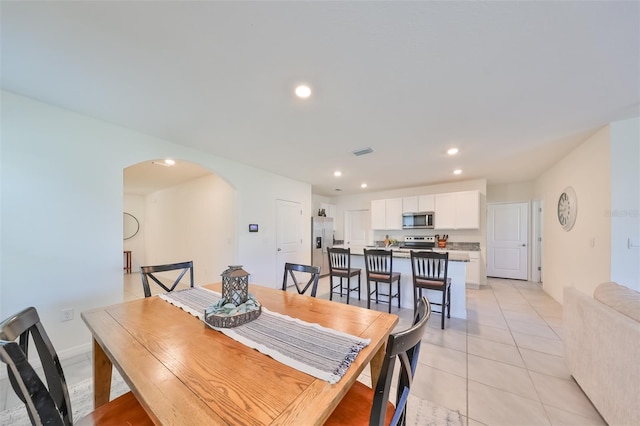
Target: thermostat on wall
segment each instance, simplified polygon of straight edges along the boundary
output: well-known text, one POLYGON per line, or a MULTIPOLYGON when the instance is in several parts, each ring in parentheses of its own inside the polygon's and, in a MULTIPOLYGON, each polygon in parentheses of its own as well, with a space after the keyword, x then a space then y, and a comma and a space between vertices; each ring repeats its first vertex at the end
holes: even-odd
POLYGON ((258 232, 259 228, 258 224, 249 224, 249 232, 258 232))

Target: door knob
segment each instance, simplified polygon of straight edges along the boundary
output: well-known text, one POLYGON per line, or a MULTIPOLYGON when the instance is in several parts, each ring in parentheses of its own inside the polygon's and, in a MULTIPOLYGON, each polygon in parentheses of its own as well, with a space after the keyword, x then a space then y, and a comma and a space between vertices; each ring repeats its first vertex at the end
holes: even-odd
POLYGON ((277 250, 278 252, 281 251, 281 248, 278 248, 277 250))
POLYGON ((522 244, 522 247, 526 247, 526 244, 522 244))

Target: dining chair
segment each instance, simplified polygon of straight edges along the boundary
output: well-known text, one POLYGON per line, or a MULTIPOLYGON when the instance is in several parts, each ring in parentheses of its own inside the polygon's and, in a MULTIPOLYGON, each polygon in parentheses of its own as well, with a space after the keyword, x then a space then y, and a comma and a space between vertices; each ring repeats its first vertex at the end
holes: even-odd
POLYGON ((320 267, 299 264, 285 263, 282 290, 287 292, 288 284, 288 279, 290 276, 299 294, 303 294, 311 287, 310 297, 316 297, 317 290, 320 273, 320 267), (302 287, 297 278, 296 273, 301 274, 310 274, 307 283, 302 287))
POLYGON ((343 279, 346 280, 346 301, 349 305, 350 293, 354 291, 358 291, 358 300, 361 300, 361 269, 357 268, 351 268, 351 255, 350 248, 328 248, 328 252, 330 276, 330 300, 332 300, 333 294, 339 294, 341 297, 345 295, 343 284, 343 279), (351 287, 351 278, 358 276, 357 287, 351 287), (339 283, 334 285, 334 278, 339 278, 339 283), (339 288, 339 292, 335 290, 339 288))
POLYGON ((374 293, 376 303, 380 303, 380 296, 386 297, 381 302, 389 304, 389 313, 391 312, 392 300, 397 297, 399 309, 401 305, 401 286, 400 284, 401 274, 397 272, 393 272, 393 251, 381 249, 364 249, 364 257, 366 270, 367 292, 367 308, 370 308, 371 297, 374 293), (379 286, 381 284, 388 284, 389 288, 388 293, 381 293, 379 286), (397 284, 397 290, 394 294, 393 289, 394 282, 397 284), (376 285, 371 291, 371 281, 376 285))
POLYGON ((29 307, 1 322, 0 327, 0 358, 7 366, 9 380, 15 393, 25 405, 32 425, 93 425, 123 424, 152 425, 152 422, 132 392, 128 392, 117 398, 103 405, 77 421, 73 420, 71 402, 63 370, 57 354, 34 307, 29 307), (28 360, 31 340, 44 370, 45 385, 28 360))
MULTIPOLYGON (((430 251, 410 251, 413 279, 414 299, 416 302, 422 295, 422 290, 433 290, 442 292, 442 299, 441 303, 431 302, 432 305, 441 306, 440 312, 434 311, 441 314, 441 329, 444 329, 445 319, 445 307, 447 312, 447 318, 450 318, 451 290, 451 280, 448 276, 448 252, 442 253, 430 251)), ((414 301, 414 310, 416 306, 414 301)))
POLYGON ((324 426, 351 425, 355 426, 364 425, 406 425, 407 401, 418 362, 422 336, 431 313, 430 302, 424 297, 419 300, 412 327, 406 330, 390 334, 388 340, 379 378, 375 386, 375 390, 359 381, 355 382, 326 422, 324 426), (394 369, 396 364, 400 365, 397 376, 395 404, 389 401, 394 369))
POLYGON ((148 278, 151 278, 153 281, 167 292, 173 291, 177 286, 188 270, 190 274, 190 287, 194 287, 193 261, 179 263, 150 266, 142 266, 140 269, 144 293, 145 297, 151 297, 151 290, 149 284, 148 278), (173 271, 176 270, 182 270, 182 271, 169 288, 157 278, 154 274, 160 272, 173 271))

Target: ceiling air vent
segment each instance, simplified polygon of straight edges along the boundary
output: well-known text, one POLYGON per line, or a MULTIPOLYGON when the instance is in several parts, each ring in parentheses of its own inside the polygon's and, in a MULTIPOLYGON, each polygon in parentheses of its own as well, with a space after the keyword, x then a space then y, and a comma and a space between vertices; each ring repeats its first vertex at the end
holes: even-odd
POLYGON ((369 147, 365 147, 365 148, 358 149, 352 152, 355 156, 360 156, 372 153, 373 151, 373 149, 369 147))

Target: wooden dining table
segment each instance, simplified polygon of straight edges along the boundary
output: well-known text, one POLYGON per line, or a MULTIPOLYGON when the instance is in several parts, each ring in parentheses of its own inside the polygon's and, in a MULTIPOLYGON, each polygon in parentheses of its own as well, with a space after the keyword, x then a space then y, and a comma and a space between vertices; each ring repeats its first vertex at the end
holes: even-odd
MULTIPOLYGON (((153 422, 160 425, 214 425, 218 424, 265 425, 291 424, 296 425, 323 424, 368 364, 373 382, 377 381, 388 336, 398 322, 396 315, 251 284, 249 290, 263 306, 269 310, 366 339, 372 340, 357 356, 342 378, 335 384, 311 376, 279 362, 209 327, 198 318, 156 296, 82 312, 82 317, 93 336, 94 401, 96 407, 109 401, 112 367, 116 367, 153 422)), ((216 283, 203 287, 220 292, 222 284, 216 283)))

